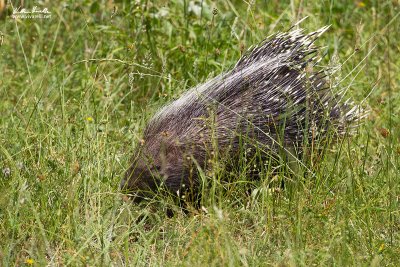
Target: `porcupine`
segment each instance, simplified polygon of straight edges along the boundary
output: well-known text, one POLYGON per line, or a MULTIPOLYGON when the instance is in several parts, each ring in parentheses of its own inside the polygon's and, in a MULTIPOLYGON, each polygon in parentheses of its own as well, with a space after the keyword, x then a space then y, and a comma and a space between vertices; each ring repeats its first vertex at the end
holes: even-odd
MULTIPOLYGON (((334 91, 327 79, 327 68, 314 69, 320 60, 318 56, 319 47, 313 43, 329 27, 325 27, 306 35, 303 29, 293 29, 267 37, 263 42, 243 55, 231 70, 189 90, 183 96, 160 109, 147 125, 143 137, 122 182, 120 187, 131 193, 133 200, 138 201, 150 196, 161 186, 176 195, 186 188, 196 195, 199 185, 198 168, 208 168, 207 163, 215 150, 225 157, 230 157, 233 162, 240 152, 242 141, 255 147, 261 147, 262 158, 278 157, 282 150, 294 158, 302 165, 307 168, 299 159, 305 145, 310 146, 313 142, 334 136, 341 137, 352 128, 361 117, 360 107, 348 101, 342 101, 343 95, 334 91)), ((248 157, 256 149, 249 149, 248 157)))

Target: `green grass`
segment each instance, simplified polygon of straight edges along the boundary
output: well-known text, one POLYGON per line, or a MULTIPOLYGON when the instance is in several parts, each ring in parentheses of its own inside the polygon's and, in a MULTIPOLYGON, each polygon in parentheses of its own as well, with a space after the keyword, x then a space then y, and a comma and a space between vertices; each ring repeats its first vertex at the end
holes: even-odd
MULTIPOLYGON (((127 265, 134 266, 302 266, 317 265, 400 266, 400 175, 399 171, 400 59, 400 3, 396 1, 254 1, 219 1, 215 4, 208 1, 119 1, 104 1, 66 1, 66 5, 52 1, 35 1, 36 6, 49 8, 51 19, 11 19, 10 1, 0 21, 0 30, 4 40, 0 48, 0 214, 0 266, 15 266, 32 265, 91 266, 127 265), (256 182, 261 194, 247 195, 244 186, 232 187, 205 203, 204 210, 185 214, 168 200, 138 207, 122 201, 117 187, 147 120, 160 106, 177 97, 190 87, 230 68, 247 48, 274 32, 287 30, 294 22, 306 16, 310 16, 301 25, 310 32, 330 23, 332 27, 318 41, 327 55, 323 64, 331 66, 343 65, 337 77, 354 100, 370 110, 369 115, 353 137, 331 147, 310 180, 291 182, 286 190, 261 190, 268 180, 256 182), (166 206, 175 209, 175 217, 165 216, 166 206)), ((32 8, 33 3, 26 1, 26 7, 32 8)))

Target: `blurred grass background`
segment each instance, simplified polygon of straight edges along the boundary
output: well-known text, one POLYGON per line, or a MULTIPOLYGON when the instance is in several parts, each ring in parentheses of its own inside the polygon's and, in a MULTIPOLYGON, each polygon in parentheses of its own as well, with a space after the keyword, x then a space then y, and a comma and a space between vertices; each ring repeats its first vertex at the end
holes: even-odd
MULTIPOLYGON (((360 265, 365 266, 400 265, 400 217, 399 130, 400 2, 395 0, 379 1, 202 1, 177 0, 173 1, 1 1, 0 6, 0 200, 0 261, 2 266, 44 265, 99 266, 120 265, 163 266, 259 266, 360 265), (293 23, 308 16, 301 26, 311 31, 326 25, 332 26, 317 43, 326 54, 323 63, 328 66, 342 66, 336 77, 355 101, 371 111, 355 136, 333 147, 312 180, 294 183, 291 190, 278 190, 257 195, 248 195, 239 186, 236 193, 221 195, 201 211, 185 215, 176 206, 174 218, 165 217, 164 206, 174 206, 166 200, 155 209, 151 205, 139 207, 122 202, 118 189, 119 181, 129 162, 133 147, 140 138, 145 122, 163 104, 174 99, 190 87, 229 69, 246 49, 273 33, 287 30, 293 23), (47 8, 52 16, 47 19, 11 19, 13 9, 22 6, 26 8, 47 8)), ((260 189, 266 181, 259 181, 260 189)))

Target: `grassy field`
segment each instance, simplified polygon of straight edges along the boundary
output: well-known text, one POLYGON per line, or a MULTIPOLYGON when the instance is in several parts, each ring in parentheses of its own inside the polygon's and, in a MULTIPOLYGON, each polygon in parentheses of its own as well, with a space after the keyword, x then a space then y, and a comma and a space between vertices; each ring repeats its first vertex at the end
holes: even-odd
POLYGON ((400 146, 399 119, 400 109, 400 2, 396 0, 383 1, 229 1, 121 1, 97 1, 25 1, 24 8, 48 8, 51 18, 12 18, 11 3, 16 8, 21 4, 17 1, 9 1, 0 18, 0 266, 49 265, 72 266, 308 266, 400 266, 400 146), (311 31, 328 24, 332 27, 317 41, 326 55, 322 63, 327 66, 342 66, 336 77, 352 98, 371 112, 354 136, 332 146, 314 171, 312 179, 289 181, 284 190, 260 190, 268 187, 269 179, 256 182, 252 185, 263 194, 248 194, 244 186, 230 187, 204 201, 202 210, 185 214, 168 199, 136 206, 122 201, 118 185, 146 122, 157 109, 192 86, 229 69, 246 49, 274 32, 287 30, 293 23, 308 16, 301 26, 311 31), (169 218, 164 214, 167 207, 175 211, 175 216, 169 218))

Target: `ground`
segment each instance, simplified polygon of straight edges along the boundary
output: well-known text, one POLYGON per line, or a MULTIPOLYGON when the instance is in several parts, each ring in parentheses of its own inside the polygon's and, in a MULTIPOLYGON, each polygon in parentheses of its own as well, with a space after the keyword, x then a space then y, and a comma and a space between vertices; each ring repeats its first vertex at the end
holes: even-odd
POLYGON ((44 265, 97 266, 291 266, 400 265, 400 175, 399 170, 400 56, 400 1, 385 1, 188 1, 184 0, 164 1, 9 1, 0 0, 0 9, 0 261, 2 266, 44 265), (313 174, 301 179, 291 179, 284 173, 279 173, 275 179, 286 179, 285 188, 270 186, 271 177, 252 183, 252 193, 239 183, 247 177, 238 176, 235 184, 225 187, 217 181, 200 209, 185 213, 169 199, 136 205, 124 202, 118 186, 135 146, 140 140, 145 123, 160 106, 177 97, 190 87, 231 68, 243 52, 272 33, 286 30, 297 21, 308 16, 300 25, 309 32, 327 25, 332 26, 317 42, 325 56, 321 64, 338 69, 331 79, 347 91, 346 95, 370 111, 354 135, 330 146, 324 157, 311 167, 313 174), (21 2, 28 12, 36 6, 41 18, 21 17, 21 2), (166 208, 174 210, 174 217, 166 216, 166 208))

